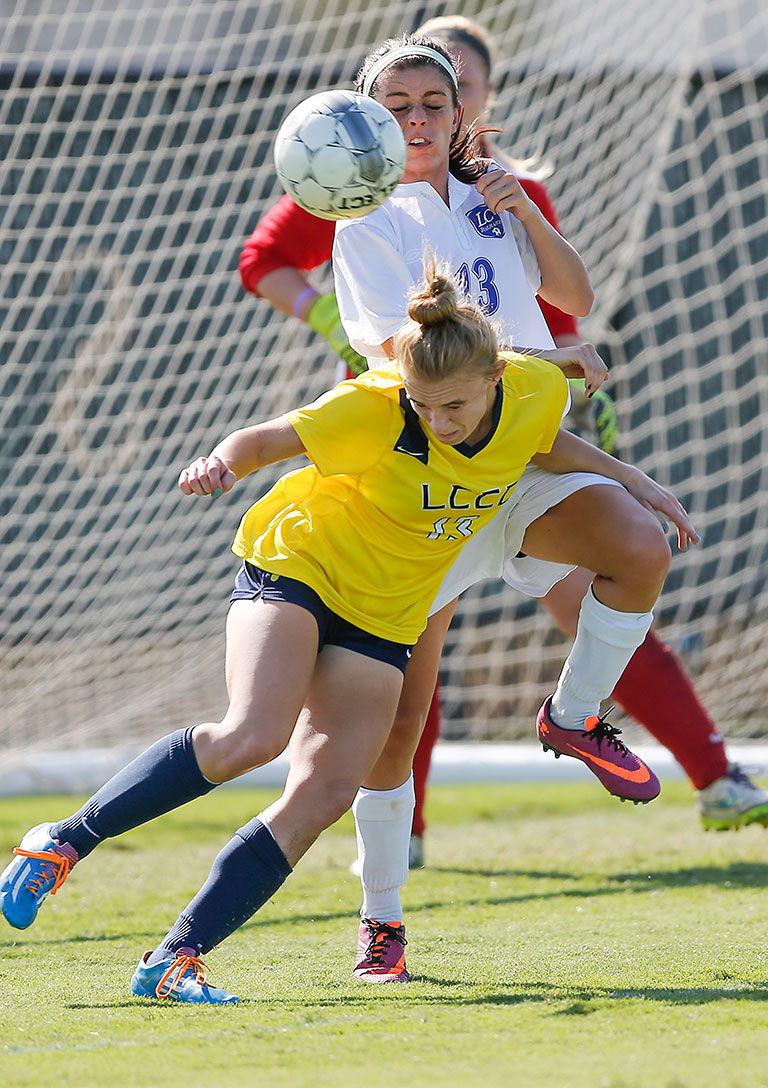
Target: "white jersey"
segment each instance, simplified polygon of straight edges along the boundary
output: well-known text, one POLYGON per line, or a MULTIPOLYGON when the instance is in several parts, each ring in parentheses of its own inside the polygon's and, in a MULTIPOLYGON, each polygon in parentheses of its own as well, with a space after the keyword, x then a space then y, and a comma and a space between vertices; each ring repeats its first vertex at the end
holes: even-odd
MULTIPOLYGON (((501 347, 550 348, 555 345, 535 296, 542 280, 535 252, 524 226, 508 212, 492 213, 475 187, 449 177, 449 208, 429 182, 400 184, 384 204, 362 218, 337 222, 333 253, 335 287, 342 323, 353 347, 375 368, 385 356, 380 345, 394 335, 406 320, 408 298, 414 286, 423 282, 425 257, 434 254, 441 263, 446 263, 472 300, 479 304, 498 330, 501 347)), ((432 612, 484 577, 503 577, 508 584, 530 596, 542 596, 573 567, 519 556, 526 525, 581 487, 609 482, 599 475, 583 473, 556 475, 528 466, 504 517, 497 517, 475 537, 468 541, 443 582, 432 612)))
POLYGON ((372 361, 385 357, 380 345, 395 334, 406 319, 408 295, 424 278, 424 260, 432 253, 448 266, 469 297, 481 307, 498 330, 501 347, 534 348, 554 347, 553 340, 535 297, 541 281, 538 261, 525 228, 510 212, 492 213, 476 188, 449 175, 449 208, 429 182, 402 183, 382 206, 362 218, 337 223, 333 254, 335 286, 342 323, 353 347, 372 361))

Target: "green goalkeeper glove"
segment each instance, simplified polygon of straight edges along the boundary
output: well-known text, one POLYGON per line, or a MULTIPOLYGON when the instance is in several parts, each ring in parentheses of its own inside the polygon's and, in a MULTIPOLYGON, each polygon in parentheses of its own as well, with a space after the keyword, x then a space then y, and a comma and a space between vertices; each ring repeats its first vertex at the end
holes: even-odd
MULTIPOLYGON (((615 456, 618 435, 618 421, 616 409, 612 398, 606 390, 599 388, 586 402, 589 411, 590 421, 595 433, 595 443, 602 451, 615 456)), ((569 379, 573 394, 584 399, 584 379, 569 379)), ((580 402, 576 401, 574 407, 580 402)))
POLYGON ((594 394, 591 399, 593 406, 593 419, 596 432, 597 445, 602 451, 615 456, 618 437, 618 419, 615 405, 611 396, 607 391, 600 388, 594 394))
POLYGON ((328 341, 331 347, 344 361, 353 375, 357 376, 368 369, 366 359, 355 351, 351 346, 341 323, 335 294, 332 292, 318 297, 309 309, 306 319, 311 328, 328 341))

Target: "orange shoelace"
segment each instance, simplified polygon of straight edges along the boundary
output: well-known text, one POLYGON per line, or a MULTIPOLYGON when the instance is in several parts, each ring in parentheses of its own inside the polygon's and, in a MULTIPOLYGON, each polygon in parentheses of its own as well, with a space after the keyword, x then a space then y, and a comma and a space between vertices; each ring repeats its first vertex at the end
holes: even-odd
MULTIPOLYGON (((42 861, 55 868, 55 877, 53 886, 50 893, 54 895, 68 877, 72 864, 69 858, 64 855, 51 851, 34 852, 17 847, 12 852, 16 855, 42 861)), ((32 877, 23 885, 34 897, 38 897, 44 889, 44 885, 51 878, 44 871, 32 877)))
POLYGON ((158 983, 155 992, 158 998, 168 998, 179 986, 184 976, 189 969, 193 969, 195 973, 195 981, 201 986, 206 983, 208 976, 207 967, 200 957, 178 953, 175 959, 158 983), (176 971, 175 977, 171 980, 170 976, 176 971), (164 989, 165 984, 170 981, 170 984, 164 989))

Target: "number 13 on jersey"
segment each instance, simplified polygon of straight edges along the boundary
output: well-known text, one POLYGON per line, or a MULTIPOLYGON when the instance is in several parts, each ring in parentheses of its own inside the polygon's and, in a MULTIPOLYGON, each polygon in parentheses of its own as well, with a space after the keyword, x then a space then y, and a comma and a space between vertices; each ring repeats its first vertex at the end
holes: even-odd
POLYGON ((451 540, 461 537, 470 537, 473 532, 473 524, 477 519, 478 515, 467 515, 459 517, 443 517, 434 522, 433 528, 427 535, 427 539, 437 539, 441 538, 451 540))
POLYGON ((470 296, 474 295, 473 286, 473 278, 477 283, 477 288, 479 292, 479 304, 485 313, 490 316, 498 310, 500 302, 499 295, 495 281, 495 270, 492 263, 484 257, 479 257, 472 262, 471 268, 467 263, 462 264, 455 274, 455 278, 466 295, 470 296))

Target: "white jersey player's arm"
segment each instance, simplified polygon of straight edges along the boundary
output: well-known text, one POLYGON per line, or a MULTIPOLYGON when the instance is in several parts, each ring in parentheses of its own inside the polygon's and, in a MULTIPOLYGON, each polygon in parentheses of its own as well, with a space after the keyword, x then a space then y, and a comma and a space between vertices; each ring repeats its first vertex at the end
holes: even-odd
POLYGON ((346 221, 337 228, 333 251, 334 282, 341 320, 352 346, 369 359, 386 358, 381 345, 402 326, 407 307, 407 296, 411 286, 411 276, 400 253, 396 234, 387 220, 375 212, 368 216, 364 229, 357 227, 356 221, 346 221))
POLYGON ((549 303, 572 315, 585 316, 591 309, 594 297, 586 267, 578 253, 546 219, 524 190, 515 176, 502 169, 492 169, 477 180, 476 186, 489 208, 498 214, 505 210, 523 224, 536 254, 541 277, 538 294, 549 303))

